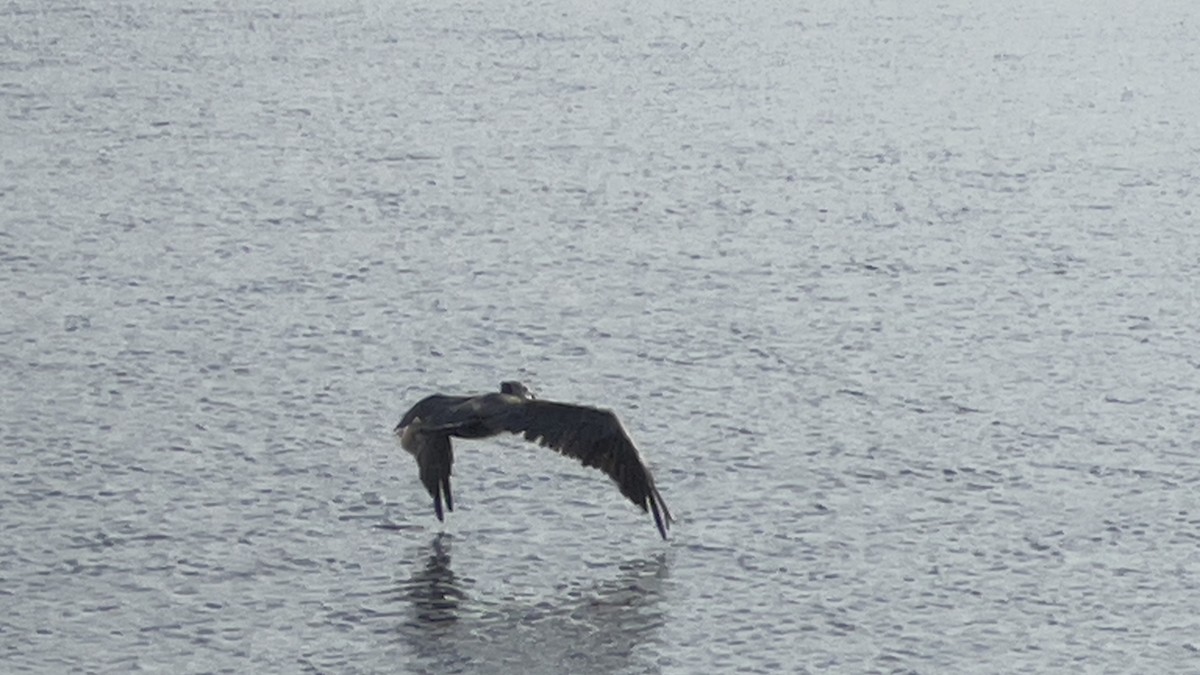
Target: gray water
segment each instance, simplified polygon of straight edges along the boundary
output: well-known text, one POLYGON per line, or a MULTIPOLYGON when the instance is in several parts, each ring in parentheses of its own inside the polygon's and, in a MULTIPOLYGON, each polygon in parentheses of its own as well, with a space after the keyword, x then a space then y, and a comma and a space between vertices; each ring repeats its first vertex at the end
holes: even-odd
POLYGON ((4 672, 635 672, 1193 672, 1200 669, 1200 334, 1197 152, 1200 148, 1200 12, 1190 3, 862 3, 455 3, 16 0, 0 6, 0 396, 0 658, 4 672), (605 405, 621 415, 678 519, 669 542, 600 475, 515 438, 461 443, 456 454, 456 509, 443 529, 389 428, 424 394, 489 391, 502 379, 524 379, 545 398, 605 405))

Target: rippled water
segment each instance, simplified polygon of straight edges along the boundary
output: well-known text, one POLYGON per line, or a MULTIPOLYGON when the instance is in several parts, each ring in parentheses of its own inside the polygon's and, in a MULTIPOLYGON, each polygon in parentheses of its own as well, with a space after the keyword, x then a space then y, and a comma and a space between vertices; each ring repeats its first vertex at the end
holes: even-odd
POLYGON ((8 672, 719 672, 1194 671, 1200 668, 1200 440, 1197 194, 1199 15, 1190 3, 1081 3, 1072 10, 1027 3, 724 4, 635 3, 466 5, 365 2, 16 2, 0 6, 0 331, 2 468, 0 479, 0 656, 8 672), (456 468, 457 509, 442 533, 409 459, 388 435, 400 413, 424 394, 487 391, 509 377, 527 380, 544 397, 613 407, 641 446, 678 521, 669 543, 600 476, 515 439, 462 443, 456 468))

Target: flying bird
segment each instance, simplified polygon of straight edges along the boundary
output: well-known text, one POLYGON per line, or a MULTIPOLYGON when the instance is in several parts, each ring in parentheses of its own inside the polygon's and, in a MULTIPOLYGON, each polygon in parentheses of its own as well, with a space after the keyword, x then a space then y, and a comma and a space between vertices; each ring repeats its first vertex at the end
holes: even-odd
POLYGON ((403 448, 416 458, 421 481, 433 498, 435 514, 440 521, 444 520, 443 502, 446 510, 453 511, 450 477, 453 460, 451 437, 470 439, 494 436, 504 432, 523 434, 524 438, 579 460, 583 465, 600 469, 615 481, 622 494, 644 511, 651 512, 658 530, 664 539, 673 519, 637 449, 612 411, 537 399, 523 383, 509 381, 501 383, 500 391, 473 396, 431 395, 421 400, 405 413, 394 430, 403 448))

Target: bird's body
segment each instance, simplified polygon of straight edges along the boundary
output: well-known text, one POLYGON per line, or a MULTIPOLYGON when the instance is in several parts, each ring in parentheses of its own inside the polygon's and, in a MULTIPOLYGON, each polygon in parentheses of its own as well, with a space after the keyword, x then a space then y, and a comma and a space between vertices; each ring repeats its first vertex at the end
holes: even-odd
POLYGON ((449 479, 454 458, 450 438, 484 438, 505 432, 523 434, 525 438, 579 460, 585 465, 601 469, 615 481, 623 494, 635 504, 652 515, 664 540, 672 517, 639 453, 613 412, 607 410, 535 399, 523 383, 503 382, 501 391, 473 396, 449 396, 437 394, 424 398, 406 412, 395 429, 403 448, 416 458, 422 482, 434 500, 435 513, 440 520, 444 519, 443 508, 453 511, 453 504, 449 479))

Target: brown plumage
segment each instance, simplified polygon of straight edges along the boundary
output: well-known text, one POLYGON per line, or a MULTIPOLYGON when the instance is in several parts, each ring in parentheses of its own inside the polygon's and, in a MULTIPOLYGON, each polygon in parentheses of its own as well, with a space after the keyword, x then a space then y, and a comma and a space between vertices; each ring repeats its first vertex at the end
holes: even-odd
POLYGON ((537 400, 525 386, 518 382, 503 382, 499 393, 465 396, 432 395, 423 399, 406 412, 395 429, 403 447, 416 458, 422 483, 433 498, 435 513, 439 520, 444 520, 443 508, 453 511, 450 483, 453 455, 450 437, 483 438, 506 432, 518 434, 603 471, 615 481, 622 494, 644 511, 650 512, 664 540, 673 519, 639 453, 613 412, 584 406, 537 400))

